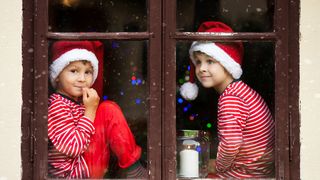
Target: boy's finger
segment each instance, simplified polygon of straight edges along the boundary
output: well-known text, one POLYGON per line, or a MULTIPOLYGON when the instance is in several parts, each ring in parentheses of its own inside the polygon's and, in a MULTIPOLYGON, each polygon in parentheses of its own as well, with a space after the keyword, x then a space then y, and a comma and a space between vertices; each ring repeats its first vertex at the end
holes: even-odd
POLYGON ((84 100, 88 98, 87 89, 84 88, 83 91, 83 100, 84 100))
POLYGON ((93 96, 92 95, 91 89, 86 89, 87 95, 89 97, 93 96))
POLYGON ((98 95, 96 90, 92 88, 90 89, 92 94, 96 96, 97 95, 98 95))
POLYGON ((91 96, 92 97, 97 95, 97 94, 95 90, 96 89, 91 88, 89 89, 88 90, 89 96, 91 96))

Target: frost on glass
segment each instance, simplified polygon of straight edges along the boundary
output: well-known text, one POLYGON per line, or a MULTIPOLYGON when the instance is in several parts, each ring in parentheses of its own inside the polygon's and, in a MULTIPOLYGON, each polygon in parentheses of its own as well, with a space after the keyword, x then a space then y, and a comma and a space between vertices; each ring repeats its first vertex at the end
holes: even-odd
POLYGON ((197 31, 197 27, 204 21, 220 21, 225 23, 232 27, 234 31, 241 32, 264 32, 273 31, 273 21, 274 1, 264 0, 220 0, 216 1, 208 0, 177 0, 177 31, 193 32, 197 31))
POLYGON ((49 2, 49 31, 68 32, 125 32, 146 31, 147 23, 147 17, 146 0, 133 0, 131 1, 121 0, 51 0, 49 2))

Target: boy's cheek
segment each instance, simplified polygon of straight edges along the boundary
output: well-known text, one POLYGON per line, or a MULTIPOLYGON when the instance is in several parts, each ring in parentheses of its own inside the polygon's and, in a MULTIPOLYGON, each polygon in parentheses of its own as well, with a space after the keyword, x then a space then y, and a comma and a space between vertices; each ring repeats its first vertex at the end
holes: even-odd
POLYGON ((197 72, 196 73, 196 77, 201 83, 201 79, 197 72))

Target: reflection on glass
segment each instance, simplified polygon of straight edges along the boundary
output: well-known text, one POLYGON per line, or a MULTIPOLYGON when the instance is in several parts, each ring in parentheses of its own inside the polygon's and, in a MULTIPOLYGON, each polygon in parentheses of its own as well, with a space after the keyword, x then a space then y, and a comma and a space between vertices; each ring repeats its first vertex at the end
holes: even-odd
POLYGON ((58 32, 125 32, 146 31, 147 23, 147 17, 146 0, 134 0, 130 1, 122 0, 83 0, 49 0, 49 31, 58 32))
MULTIPOLYGON (((176 85, 177 89, 176 100, 176 127, 177 133, 192 130, 210 133, 210 159, 216 159, 218 143, 217 107, 218 99, 220 95, 213 89, 204 88, 197 79, 196 83, 199 88, 198 97, 192 101, 186 101, 180 94, 178 89, 186 82, 190 80, 190 66, 189 49, 192 42, 184 41, 178 41, 176 45, 176 85)), ((242 66, 243 73, 240 79, 247 84, 261 95, 261 96, 265 101, 270 110, 272 115, 274 115, 274 82, 275 78, 274 65, 274 42, 244 42, 244 47, 245 51, 242 66)), ((189 141, 184 143, 185 139, 192 139, 189 132, 186 137, 182 138, 177 134, 177 165, 178 163, 177 172, 179 177, 183 171, 182 175, 186 172, 181 170, 181 162, 178 161, 185 157, 180 154, 181 149, 190 152, 199 145, 196 141, 187 140, 189 141)), ((187 175, 189 175, 193 177, 197 173, 187 175)), ((200 170, 198 174, 200 178, 200 170)))
POLYGON ((55 178, 59 177, 68 178, 84 178, 88 177, 95 178, 122 178, 126 177, 129 171, 122 169, 128 161, 128 150, 131 158, 138 159, 141 164, 139 167, 146 167, 147 157, 147 124, 149 116, 149 110, 147 84, 148 84, 147 73, 147 41, 60 41, 56 42, 50 42, 49 58, 50 74, 48 122, 49 151, 48 156, 49 167, 48 176, 55 178), (101 65, 98 70, 103 74, 99 74, 93 86, 96 89, 101 101, 94 118, 90 118, 92 114, 87 114, 86 108, 91 107, 82 95, 77 89, 81 86, 81 88, 90 85, 86 85, 87 77, 94 76, 96 65, 101 65), (95 61, 91 52, 97 57, 99 64, 95 61), (93 128, 90 129, 91 119, 94 119, 93 128), (79 58, 88 61, 82 62, 78 61, 79 58), (141 157, 139 149, 136 145, 141 146, 141 157), (52 78, 55 73, 58 73, 56 78, 52 78), (56 62, 60 66, 53 66, 56 62), (94 163, 99 161, 99 166, 94 163))
POLYGON ((232 27, 233 30, 237 32, 264 32, 273 31, 273 17, 274 1, 264 0, 220 0, 216 1, 208 0, 203 0, 199 1, 195 0, 177 0, 177 31, 184 32, 195 32, 198 30, 193 27, 198 27, 202 22, 209 21, 220 21, 225 23, 232 27))

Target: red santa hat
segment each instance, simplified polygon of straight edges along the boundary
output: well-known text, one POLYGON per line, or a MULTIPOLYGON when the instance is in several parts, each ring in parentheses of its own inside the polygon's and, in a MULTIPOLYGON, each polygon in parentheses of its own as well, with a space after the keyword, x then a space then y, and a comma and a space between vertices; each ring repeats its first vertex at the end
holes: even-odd
MULTIPOLYGON (((193 54, 196 50, 204 53, 218 61, 231 75, 235 79, 239 79, 242 74, 242 69, 241 67, 243 55, 243 46, 241 42, 233 42, 223 43, 207 41, 196 41, 192 43, 189 52, 190 58, 192 62, 190 66, 190 74, 189 82, 183 84, 180 89, 180 95, 187 100, 193 100, 197 97, 198 93, 198 88, 195 82, 194 72, 191 71, 194 71, 194 56, 193 54)), ((204 32, 208 33, 212 32, 219 33, 229 33, 234 31, 230 27, 223 23, 219 22, 210 21, 202 23, 198 29, 198 32, 204 32)))
POLYGON ((50 76, 50 80, 53 87, 56 88, 56 79, 64 68, 70 63, 74 61, 85 60, 90 62, 93 68, 93 80, 92 84, 98 92, 102 91, 103 76, 102 72, 103 66, 103 51, 104 53, 103 44, 99 41, 57 41, 52 45, 51 52, 51 63, 49 68, 50 76), (96 81, 95 85, 93 83, 96 81))

